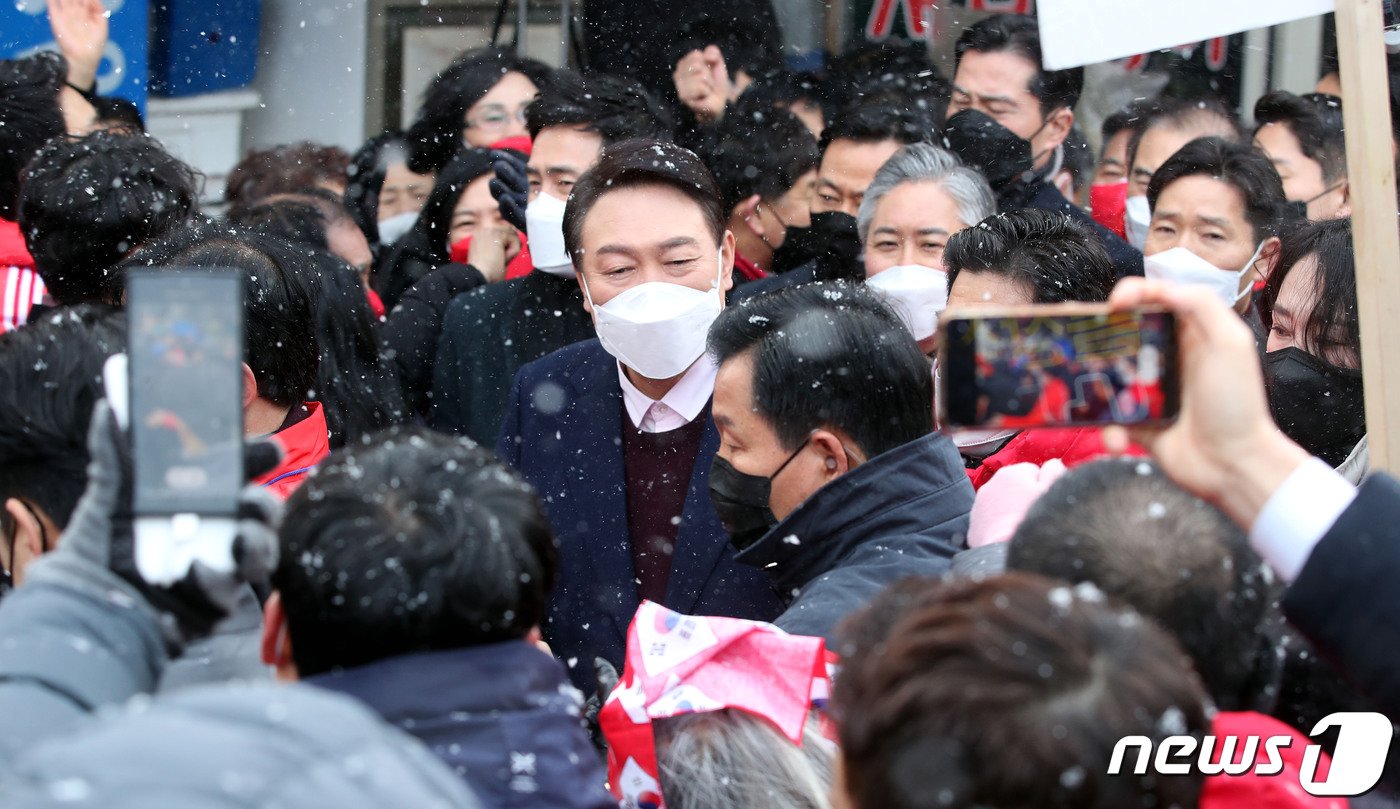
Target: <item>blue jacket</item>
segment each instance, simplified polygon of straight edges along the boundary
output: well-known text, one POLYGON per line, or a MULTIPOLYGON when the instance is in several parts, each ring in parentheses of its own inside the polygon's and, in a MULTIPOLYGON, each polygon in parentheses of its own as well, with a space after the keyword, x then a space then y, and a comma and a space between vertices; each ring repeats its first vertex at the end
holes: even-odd
POLYGON ((510 641, 478 647, 405 655, 363 666, 308 678, 307 683, 355 697, 392 724, 420 740, 463 779, 487 809, 524 809, 528 807, 559 807, 563 809, 615 809, 616 802, 605 789, 606 774, 579 717, 583 698, 568 685, 561 665, 526 641, 510 641))
POLYGON ((974 493, 956 448, 945 435, 934 433, 874 457, 816 491, 780 523, 740 555, 740 560, 765 571, 789 605, 775 623, 790 633, 833 638, 835 627, 848 615, 860 609, 887 585, 910 576, 937 576, 949 571, 953 555, 964 547, 974 493))
MULTIPOLYGON (((622 670, 628 626, 639 604, 627 520, 622 435, 624 413, 617 361, 594 339, 567 347, 523 367, 514 380, 498 453, 538 491, 560 543, 561 569, 543 632, 555 654, 569 665, 574 683, 587 694, 594 690, 592 659, 600 656, 622 670)), ((664 606, 682 613, 771 620, 781 612, 781 604, 762 572, 737 562, 707 491, 709 468, 719 443, 717 431, 705 412, 705 429, 692 473, 675 549, 664 606)))

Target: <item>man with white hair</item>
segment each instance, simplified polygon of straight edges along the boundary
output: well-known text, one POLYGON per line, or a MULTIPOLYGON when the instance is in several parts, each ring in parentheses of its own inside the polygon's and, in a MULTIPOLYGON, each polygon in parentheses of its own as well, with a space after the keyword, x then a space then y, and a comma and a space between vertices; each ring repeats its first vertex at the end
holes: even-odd
POLYGON ((943 266, 943 249, 951 235, 994 214, 997 207, 992 190, 979 172, 962 164, 955 155, 934 145, 921 143, 905 146, 884 164, 865 193, 856 221, 863 248, 866 283, 885 294, 927 354, 933 353, 937 319, 947 302, 948 278, 943 266))

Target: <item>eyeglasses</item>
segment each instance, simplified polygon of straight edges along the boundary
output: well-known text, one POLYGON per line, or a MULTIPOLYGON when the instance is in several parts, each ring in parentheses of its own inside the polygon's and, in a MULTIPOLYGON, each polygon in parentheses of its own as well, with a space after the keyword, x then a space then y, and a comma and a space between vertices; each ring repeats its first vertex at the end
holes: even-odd
POLYGON ((513 114, 503 105, 492 104, 481 107, 475 116, 466 120, 466 127, 480 129, 486 131, 501 131, 507 129, 514 120, 522 125, 526 123, 526 103, 519 106, 513 114))

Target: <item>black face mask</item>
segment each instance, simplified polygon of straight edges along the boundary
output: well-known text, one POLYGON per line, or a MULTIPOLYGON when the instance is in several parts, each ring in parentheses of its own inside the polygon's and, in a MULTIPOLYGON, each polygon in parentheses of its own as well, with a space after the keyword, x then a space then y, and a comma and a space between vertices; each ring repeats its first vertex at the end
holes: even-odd
POLYGON ((1313 202, 1336 190, 1340 186, 1339 182, 1324 189, 1323 191, 1311 198, 1304 200, 1289 201, 1285 203, 1287 211, 1290 215, 1292 220, 1299 221, 1303 221, 1308 219, 1308 206, 1313 202))
POLYGON ((783 243, 774 251, 772 268, 775 273, 781 274, 813 261, 817 262, 817 280, 855 279, 864 277, 864 269, 859 260, 861 247, 855 218, 843 212, 833 211, 812 214, 810 228, 788 227, 783 243))
POLYGON ((1335 366, 1296 347, 1289 347, 1265 355, 1265 376, 1270 407, 1274 420, 1283 432, 1309 452, 1335 467, 1345 460, 1366 432, 1362 376, 1361 371, 1335 366))
POLYGON ((710 495, 718 516, 736 550, 742 552, 752 546, 779 522, 770 507, 772 481, 797 457, 808 444, 805 440, 770 476, 755 475, 739 472, 726 460, 718 455, 714 456, 709 476, 710 495))
POLYGON ((977 110, 966 109, 950 117, 945 124, 943 141, 946 147, 964 163, 980 171, 994 191, 1000 193, 1009 185, 1017 181, 1027 182, 1034 178, 1034 158, 1030 142, 1017 135, 987 115, 977 110))

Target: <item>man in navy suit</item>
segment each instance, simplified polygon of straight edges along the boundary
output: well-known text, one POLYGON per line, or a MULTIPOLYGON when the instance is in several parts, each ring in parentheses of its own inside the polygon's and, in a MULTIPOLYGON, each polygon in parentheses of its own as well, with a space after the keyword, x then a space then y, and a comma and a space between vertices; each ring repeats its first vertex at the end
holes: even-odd
POLYGON ((594 657, 622 666, 627 626, 643 598, 681 612, 770 620, 781 612, 781 602, 761 571, 738 563, 709 497, 708 470, 720 442, 709 411, 717 367, 705 353, 706 335, 731 287, 735 247, 714 181, 695 155, 675 145, 637 140, 607 148, 601 161, 577 182, 564 217, 564 239, 599 338, 569 346, 520 369, 510 394, 499 452, 539 493, 559 539, 562 568, 544 628, 545 637, 583 691, 592 691, 594 657))

